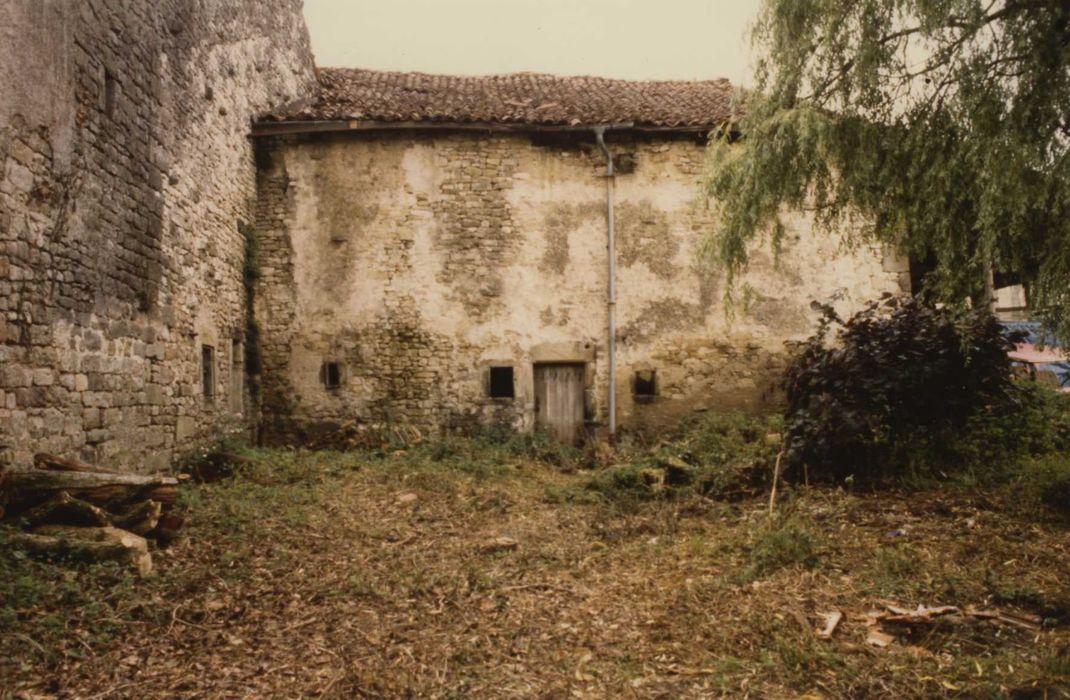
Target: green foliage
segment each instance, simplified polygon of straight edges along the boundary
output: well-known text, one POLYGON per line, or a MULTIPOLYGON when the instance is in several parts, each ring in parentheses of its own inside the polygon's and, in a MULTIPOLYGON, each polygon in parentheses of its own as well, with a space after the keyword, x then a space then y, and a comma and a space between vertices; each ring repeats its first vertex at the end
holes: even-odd
POLYGON ((999 424, 1007 429, 997 440, 1008 448, 1039 436, 1017 438, 1014 425, 993 417, 1013 416, 1034 397, 1014 384, 1007 352, 1011 342, 988 311, 959 311, 926 305, 916 300, 889 299, 872 303, 845 323, 827 306, 818 332, 805 343, 784 376, 788 404, 785 426, 789 463, 807 465, 811 475, 839 480, 849 477, 868 479, 927 471, 947 465, 956 469, 965 466, 960 455, 947 455, 947 448, 959 442, 973 420, 979 428, 999 424), (835 325, 843 326, 835 345, 830 344, 829 333, 835 325))
MULTIPOLYGON (((115 617, 116 600, 130 595, 134 585, 127 568, 112 562, 91 564, 60 558, 54 561, 31 556, 6 541, 16 531, 6 525, 0 525, 0 629, 22 641, 19 663, 25 665, 32 662, 56 663, 63 655, 60 651, 68 637, 68 627, 72 617, 95 619, 93 634, 84 636, 79 640, 91 654, 96 645, 106 643, 121 627, 115 617)), ((0 668, 15 660, 0 657, 0 668)))
POLYGON ((777 446, 770 438, 779 438, 781 423, 780 416, 754 417, 734 412, 710 414, 699 421, 675 443, 663 451, 674 452, 684 460, 696 465, 693 481, 696 489, 705 495, 728 499, 751 495, 765 488, 770 473, 777 446))
POLYGON ((579 463, 581 452, 574 447, 563 443, 542 432, 523 434, 504 426, 486 426, 468 435, 446 435, 431 441, 410 445, 403 451, 409 463, 429 463, 466 472, 478 477, 486 477, 506 472, 518 462, 530 461, 554 465, 564 470, 573 470, 579 463))
POLYGON ((1017 473, 1014 467, 1035 456, 1070 452, 1070 396, 1032 382, 1021 382, 1014 387, 1016 401, 998 408, 990 407, 972 414, 963 430, 950 437, 946 452, 973 474, 986 480, 1005 480, 1017 473))
POLYGON ((567 469, 578 466, 582 455, 576 447, 561 442, 545 431, 536 431, 529 433, 521 433, 507 426, 493 425, 482 428, 474 437, 476 443, 486 449, 501 451, 508 457, 526 459, 555 465, 567 469))
POLYGON ((626 464, 597 471, 584 483, 584 488, 588 494, 595 495, 602 501, 625 505, 634 504, 662 496, 663 492, 659 489, 661 476, 636 464, 626 464))
POLYGON ((595 471, 583 485, 587 495, 603 501, 626 504, 655 499, 697 495, 730 500, 753 495, 764 489, 769 476, 776 447, 772 437, 779 438, 780 420, 778 416, 756 417, 730 413, 713 413, 686 423, 675 434, 664 435, 658 443, 648 448, 638 445, 619 449, 616 465, 595 471))
POLYGON ((239 424, 235 424, 222 429, 216 437, 197 446, 178 456, 175 462, 175 466, 179 472, 195 475, 214 473, 215 469, 219 464, 218 460, 221 456, 231 454, 241 454, 249 449, 247 429, 239 424))
POLYGON ((244 343, 244 354, 245 372, 250 377, 249 390, 255 403, 260 400, 260 389, 259 376, 261 368, 260 363, 260 329, 254 309, 255 286, 260 277, 259 241, 255 228, 250 225, 241 225, 240 230, 244 240, 243 281, 246 310, 246 323, 244 343))
POLYGON ((712 145, 708 191, 720 204, 721 224, 707 242, 708 252, 734 276, 746 267, 750 245, 767 235, 775 252, 787 241, 783 207, 811 210, 819 224, 832 230, 847 222, 850 241, 883 241, 919 258, 935 257, 937 268, 930 281, 934 292, 944 300, 980 299, 988 269, 1021 273, 1030 290, 1031 304, 1054 324, 1063 338, 1070 337, 1070 116, 1070 3, 1060 0, 860 0, 765 0, 753 34, 760 59, 753 89, 744 95, 739 121, 712 145))
POLYGON ((750 543, 748 555, 751 564, 744 574, 745 579, 752 580, 765 577, 780 569, 792 566, 800 566, 804 568, 813 568, 819 562, 819 550, 816 538, 803 520, 789 516, 780 519, 772 519, 756 530, 750 543))
POLYGON ((1065 452, 1055 452, 1026 459, 1013 474, 1013 486, 1018 493, 1020 502, 1027 505, 1034 504, 1042 505, 1055 512, 1070 517, 1070 455, 1065 452))

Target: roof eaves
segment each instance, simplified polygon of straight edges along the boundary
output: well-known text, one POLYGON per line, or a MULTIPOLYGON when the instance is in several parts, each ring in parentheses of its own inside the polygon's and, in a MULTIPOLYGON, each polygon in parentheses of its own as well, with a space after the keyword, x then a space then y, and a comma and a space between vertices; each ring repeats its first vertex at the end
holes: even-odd
POLYGON ((447 131, 510 132, 514 133, 555 132, 561 133, 591 131, 597 127, 651 133, 705 133, 723 128, 717 125, 664 125, 623 122, 580 124, 543 124, 520 121, 472 122, 419 120, 401 121, 365 120, 352 119, 348 120, 296 120, 278 121, 264 120, 253 123, 251 137, 257 137, 332 132, 425 130, 430 131, 447 131))

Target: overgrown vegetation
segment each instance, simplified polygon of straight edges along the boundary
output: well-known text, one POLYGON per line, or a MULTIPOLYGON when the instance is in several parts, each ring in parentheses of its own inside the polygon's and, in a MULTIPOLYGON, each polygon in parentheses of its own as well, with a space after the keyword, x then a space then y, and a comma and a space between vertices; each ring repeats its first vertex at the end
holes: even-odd
POLYGON ((780 420, 778 416, 752 417, 737 413, 713 413, 683 423, 671 432, 666 432, 653 444, 626 438, 609 463, 592 460, 587 465, 597 468, 585 481, 582 488, 554 496, 574 500, 592 500, 625 505, 658 499, 696 496, 732 501, 754 496, 766 489, 780 436, 780 420))
POLYGON ((547 438, 495 434, 353 452, 254 450, 243 453, 251 460, 233 479, 187 487, 177 508, 188 518, 183 539, 155 555, 158 574, 142 581, 115 567, 31 560, 0 544, 0 696, 199 697, 531 697, 532 688, 553 696, 616 697, 908 697, 1059 697, 1069 691, 1066 526, 1010 491, 950 489, 937 493, 854 495, 838 488, 787 489, 776 517, 769 518, 763 493, 723 500, 701 486, 704 473, 752 459, 767 471, 775 421, 709 416, 663 444, 623 446, 614 465, 595 472, 581 468, 593 455, 551 445, 547 438), (1042 629, 1028 630, 982 621, 939 627, 879 650, 865 645, 863 614, 886 599, 913 605, 977 605, 1041 616, 1042 629), (627 469, 632 461, 660 474, 661 482, 621 509, 616 490, 591 491, 591 480, 627 469), (814 631, 832 609, 846 614, 832 640, 817 639, 814 631), (668 476, 685 463, 692 479, 668 476), (587 499, 547 495, 589 494, 587 499))
POLYGON ((755 55, 759 57, 753 89, 745 93, 739 121, 713 144, 709 191, 721 208, 718 228, 710 235, 710 250, 732 276, 745 268, 754 244, 769 240, 774 252, 791 243, 791 226, 785 211, 807 209, 821 226, 844 233, 852 242, 881 241, 918 260, 933 259, 937 267, 927 282, 944 301, 958 304, 971 295, 977 307, 987 305, 985 283, 992 271, 1016 274, 1029 287, 1031 308, 1047 317, 1062 338, 1070 339, 1070 67, 1070 4, 1062 0, 765 0, 754 28, 755 55))
POLYGON ((259 241, 255 227, 249 224, 244 224, 239 227, 244 243, 244 254, 242 270, 245 308, 244 365, 245 374, 249 379, 248 390, 254 405, 259 402, 261 389, 260 382, 261 361, 260 326, 255 314, 255 288, 260 276, 259 241))
POLYGON ((788 403, 785 421, 786 458, 799 475, 805 469, 811 479, 875 483, 893 478, 921 478, 965 476, 985 481, 1004 480, 1022 475, 1033 457, 1064 452, 1070 447, 1070 400, 1032 382, 1015 381, 1007 354, 1013 340, 989 312, 936 307, 914 299, 889 299, 872 303, 845 322, 826 306, 818 332, 801 346, 784 379, 788 403))

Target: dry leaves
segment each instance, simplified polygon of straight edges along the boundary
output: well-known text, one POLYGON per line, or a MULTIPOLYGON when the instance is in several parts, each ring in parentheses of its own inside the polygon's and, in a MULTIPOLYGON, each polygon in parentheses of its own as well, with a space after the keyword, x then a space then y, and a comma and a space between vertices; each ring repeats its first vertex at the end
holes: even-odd
POLYGON ((322 477, 324 455, 292 456, 311 463, 308 480, 265 485, 254 479, 196 487, 187 540, 157 554, 158 577, 134 582, 52 566, 54 589, 16 612, 12 634, 0 635, 0 672, 11 692, 30 697, 169 698, 294 697, 649 698, 662 697, 894 697, 957 693, 967 696, 1049 688, 1052 698, 1066 681, 1045 665, 1068 640, 1063 617, 1037 628, 1036 610, 1019 601, 996 604, 975 570, 990 569, 1006 586, 1036 591, 1056 613, 1070 565, 1061 549, 1066 527, 1005 510, 985 519, 984 539, 958 522, 977 517, 977 506, 961 497, 854 496, 814 490, 791 499, 796 516, 821 544, 819 567, 786 566, 753 580, 743 579, 753 535, 767 519, 763 502, 662 501, 629 510, 546 498, 583 480, 536 464, 479 477, 398 455, 322 477), (883 534, 907 524, 910 544, 887 544, 883 534), (947 603, 928 607, 887 602, 884 594, 903 600, 947 603), (85 601, 62 591, 73 585, 93 593, 85 601), (948 580, 956 584, 957 597, 942 597, 948 580))

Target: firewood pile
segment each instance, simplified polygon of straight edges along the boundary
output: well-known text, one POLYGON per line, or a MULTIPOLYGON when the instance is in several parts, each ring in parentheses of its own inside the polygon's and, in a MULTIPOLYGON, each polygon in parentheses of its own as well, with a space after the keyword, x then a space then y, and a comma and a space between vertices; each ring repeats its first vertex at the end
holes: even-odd
POLYGON ((148 548, 148 539, 164 546, 175 538, 183 524, 182 517, 169 511, 179 496, 179 479, 162 475, 141 475, 105 469, 83 462, 40 453, 34 456, 34 469, 22 471, 0 469, 0 518, 25 530, 9 538, 12 544, 34 554, 68 557, 90 561, 116 561, 132 565, 143 576, 152 572, 152 560, 148 548))

